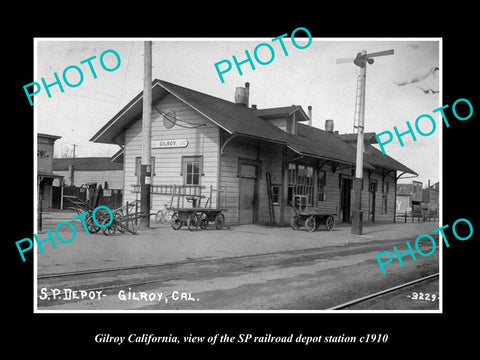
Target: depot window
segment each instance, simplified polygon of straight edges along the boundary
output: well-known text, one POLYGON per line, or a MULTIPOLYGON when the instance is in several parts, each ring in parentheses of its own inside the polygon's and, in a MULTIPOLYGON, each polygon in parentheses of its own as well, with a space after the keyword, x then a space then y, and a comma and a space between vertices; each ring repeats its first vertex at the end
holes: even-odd
POLYGON ((313 192, 314 186, 313 167, 295 164, 289 164, 288 175, 288 194, 287 201, 289 205, 292 205, 292 202, 295 195, 305 196, 307 206, 313 206, 313 192))
POLYGON ((200 185, 200 180, 203 173, 203 156, 182 156, 182 173, 180 174, 183 178, 184 185, 200 185))
POLYGON ((280 192, 280 185, 272 185, 271 188, 272 197, 272 201, 273 205, 277 205, 279 204, 280 192))
POLYGON ((317 201, 327 201, 325 189, 326 181, 326 171, 320 171, 318 172, 317 183, 317 188, 318 190, 317 201))

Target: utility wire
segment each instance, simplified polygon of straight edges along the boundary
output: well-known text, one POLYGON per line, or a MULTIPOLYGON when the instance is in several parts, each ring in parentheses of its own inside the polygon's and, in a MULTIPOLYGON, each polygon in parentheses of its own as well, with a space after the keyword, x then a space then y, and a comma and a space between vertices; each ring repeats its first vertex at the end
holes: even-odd
POLYGON ((173 124, 183 128, 192 129, 198 128, 202 126, 206 126, 206 124, 203 124, 195 125, 183 120, 179 119, 160 110, 154 105, 152 105, 155 110, 160 114, 168 121, 169 121, 173 124), (178 123, 178 121, 179 121, 187 124, 191 126, 185 126, 178 123))

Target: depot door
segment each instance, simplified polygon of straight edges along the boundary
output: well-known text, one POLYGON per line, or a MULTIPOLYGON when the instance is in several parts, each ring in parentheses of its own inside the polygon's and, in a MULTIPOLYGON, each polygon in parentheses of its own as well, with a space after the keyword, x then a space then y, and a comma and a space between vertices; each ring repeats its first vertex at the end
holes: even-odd
POLYGON ((351 195, 352 183, 352 179, 350 179, 342 177, 341 182, 341 199, 340 203, 341 205, 341 209, 342 221, 345 223, 349 223, 351 222, 351 218, 350 214, 351 210, 351 195))
POLYGON ((255 218, 256 204, 257 204, 256 197, 257 175, 257 166, 250 164, 240 164, 239 198, 239 224, 249 224, 254 223, 255 218))
POLYGON ((375 221, 375 207, 376 199, 377 181, 373 179, 370 183, 369 190, 369 212, 370 220, 373 224, 375 221))

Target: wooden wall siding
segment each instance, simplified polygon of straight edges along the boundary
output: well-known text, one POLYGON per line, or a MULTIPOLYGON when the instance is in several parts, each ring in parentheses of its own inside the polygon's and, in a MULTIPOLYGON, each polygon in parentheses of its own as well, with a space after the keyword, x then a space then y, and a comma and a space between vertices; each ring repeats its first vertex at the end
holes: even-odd
MULTIPOLYGON (((275 144, 264 143, 240 137, 229 142, 224 150, 224 154, 220 157, 220 128, 171 95, 168 95, 155 106, 162 111, 173 110, 180 119, 189 122, 191 126, 207 124, 194 129, 187 129, 176 125, 170 129, 164 128, 162 116, 152 108, 152 140, 187 139, 189 144, 187 148, 159 149, 152 148, 152 154, 155 158, 155 166, 152 181, 153 185, 183 184, 183 176, 181 176, 181 156, 203 155, 203 174, 200 185, 205 186, 206 197, 210 184, 216 189, 226 187, 227 193, 225 218, 228 225, 238 224, 239 189, 239 158, 260 161, 260 172, 258 182, 258 200, 257 223, 265 223, 269 221, 266 179, 265 173, 270 172, 272 176, 272 184, 287 186, 286 171, 282 177, 282 147, 275 144), (218 174, 218 165, 221 169, 218 174)), ((141 119, 138 119, 125 133, 124 178, 124 202, 139 199, 140 195, 132 192, 132 185, 137 183, 137 175, 135 175, 135 158, 141 156, 141 119)), ((376 222, 393 222, 395 201, 395 174, 388 174, 387 179, 390 183, 387 213, 382 215, 382 175, 378 172, 372 172, 370 179, 377 179, 376 210, 376 222)), ((351 175, 351 169, 338 170, 334 173, 329 165, 321 169, 327 171, 326 186, 327 201, 337 203, 336 221, 340 218, 340 195, 339 178, 341 174, 351 175)), ((280 206, 274 206, 277 223, 289 224, 292 214, 291 208, 286 204, 285 193, 280 191, 280 202, 284 207, 283 219, 280 219, 280 206)), ((364 222, 368 223, 369 217, 366 211, 369 207, 369 175, 364 172, 364 190, 362 194, 362 207, 364 211, 364 222)), ((159 210, 172 199, 170 195, 152 195, 152 212, 159 210)), ((354 193, 352 188, 351 199, 353 207, 354 193)), ((213 202, 216 206, 216 196, 215 192, 213 202)), ((181 125, 190 126, 180 122, 181 125)))
MULTIPOLYGON (((387 198, 387 213, 382 213, 383 206, 382 181, 382 174, 378 172, 372 172, 369 176, 368 172, 364 171, 363 178, 362 204, 363 216, 363 223, 371 223, 371 217, 369 216, 370 202, 369 184, 371 180, 377 180, 377 190, 375 198, 375 222, 394 222, 395 192, 394 194, 395 176, 392 172, 386 176, 385 181, 389 181, 389 192, 387 198)), ((337 177, 335 180, 335 173, 332 177, 337 187, 336 189, 332 186, 328 187, 329 181, 329 173, 327 173, 327 201, 330 195, 336 196, 340 204, 340 188, 338 187, 340 174, 350 175, 351 174, 350 170, 342 170, 336 173, 337 177)), ((352 216, 352 209, 353 211, 355 193, 352 186, 351 195, 350 216, 352 216)))
MULTIPOLYGON (((197 126, 201 124, 207 125, 196 128, 186 128, 176 125, 169 129, 164 127, 162 116, 152 107, 152 141, 179 139, 188 139, 188 146, 184 148, 152 148, 151 155, 155 157, 154 172, 152 179, 152 185, 183 184, 183 179, 181 165, 181 156, 203 155, 203 176, 201 176, 201 185, 205 187, 205 194, 211 185, 217 190, 217 174, 219 150, 218 142, 219 136, 219 128, 190 107, 169 94, 154 106, 165 113, 169 110, 175 111, 177 118, 190 123, 178 122, 179 125, 188 126, 197 126)), ((135 175, 135 158, 142 156, 141 135, 141 118, 125 132, 125 144, 124 167, 125 174, 124 183, 124 202, 139 199, 141 194, 132 193, 132 185, 137 183, 137 175, 135 175)), ((152 195, 152 212, 161 209, 166 203, 170 203, 171 195, 152 195)), ((214 195, 213 204, 216 204, 216 196, 214 195)))
MULTIPOLYGON (((282 147, 276 144, 260 143, 244 138, 237 138, 228 143, 220 160, 220 187, 228 187, 227 206, 228 211, 225 212, 226 222, 231 225, 238 225, 239 213, 239 185, 240 179, 238 175, 239 169, 239 163, 242 159, 254 161, 257 161, 259 165, 257 196, 258 196, 258 205, 256 223, 267 223, 270 219, 268 205, 268 201, 266 177, 266 172, 270 172, 272 185, 280 185, 281 181, 282 147)), ((274 210, 276 222, 280 221, 280 205, 275 205, 274 210)))
MULTIPOLYGON (((340 190, 341 190, 339 186, 340 182, 340 176, 343 174, 348 175, 352 172, 348 169, 336 170, 335 173, 332 170, 331 166, 328 164, 322 167, 321 171, 326 171, 326 179, 325 188, 326 198, 326 202, 329 202, 328 207, 332 207, 334 203, 336 206, 336 211, 332 214, 334 217, 336 222, 340 222, 340 190)), ((283 220, 285 225, 290 224, 291 219, 294 214, 292 207, 285 202, 285 206, 286 206, 283 220)), ((314 203, 318 205, 321 209, 322 204, 317 204, 314 198, 314 203)), ((317 194, 316 187, 314 193, 317 194)), ((317 173, 317 169, 313 170, 317 173)), ((286 184, 287 180, 286 178, 285 182, 286 184)), ((315 188, 317 185, 315 182, 315 188)), ((352 195, 353 197, 353 190, 352 195)))
MULTIPOLYGON (((369 179, 377 180, 377 189, 375 202, 376 204, 375 223, 394 222, 395 192, 395 173, 389 173, 384 180, 389 182, 389 192, 387 198, 387 213, 382 213, 383 206, 382 185, 382 175, 378 172, 374 172, 370 174, 370 178, 367 172, 364 172, 363 177, 362 206, 363 212, 363 223, 370 223, 369 208, 370 203, 369 184, 369 179)), ((341 221, 340 213, 341 209, 340 198, 341 198, 340 177, 343 175, 347 176, 351 175, 351 169, 346 169, 338 170, 333 173, 331 168, 328 164, 320 170, 326 171, 326 182, 325 189, 327 202, 333 202, 337 204, 337 210, 334 215, 336 223, 341 221)), ((284 225, 288 225, 294 213, 293 209, 287 205, 285 200, 285 210, 283 220, 284 225)), ((354 198, 355 194, 352 183, 350 211, 351 218, 354 204, 354 198)))
POLYGON ((252 146, 253 142, 246 139, 237 138, 230 141, 226 146, 223 154, 220 158, 220 174, 219 179, 221 188, 225 187, 228 189, 227 192, 226 206, 228 210, 224 213, 226 223, 230 225, 234 225, 238 224, 239 214, 239 179, 238 175, 239 167, 238 158, 256 160, 257 154, 256 146, 252 146))
POLYGON ((46 139, 38 138, 37 148, 38 152, 45 151, 45 156, 40 157, 37 152, 37 171, 52 173, 53 165, 53 151, 54 145, 46 139))
MULTIPOLYGON (((261 165, 261 175, 259 181, 259 196, 258 219, 258 223, 265 224, 270 222, 270 217, 268 203, 268 191, 267 186, 266 173, 270 171, 271 177, 271 185, 281 185, 282 165, 282 148, 280 145, 264 143, 259 146, 261 165)), ((273 206, 276 224, 280 219, 280 205, 275 205, 273 206)))
MULTIPOLYGON (((373 172, 369 177, 373 180, 377 180, 377 190, 375 198, 375 223, 392 222, 394 221, 394 207, 396 206, 395 199, 395 179, 396 173, 390 173, 386 176, 384 181, 389 183, 389 190, 387 196, 387 209, 386 213, 383 213, 384 206, 383 201, 383 194, 382 189, 383 185, 382 180, 383 177, 381 173, 377 172, 373 172)), ((364 194, 362 194, 362 201, 365 197, 368 201, 370 198, 369 193, 365 193, 366 188, 364 185, 364 194)), ((368 174, 366 174, 365 185, 369 186, 368 185, 368 174)), ((364 213, 364 221, 365 219, 365 211, 364 213)), ((363 208, 368 210, 368 207, 363 208)), ((366 205, 369 206, 369 203, 366 205)), ((368 218, 368 222, 370 222, 368 218)))
MULTIPOLYGON (((94 171, 82 171, 76 170, 74 173, 74 183, 73 185, 78 187, 86 183, 91 182, 95 182, 102 185, 102 188, 104 188, 104 183, 108 181, 108 189, 123 189, 124 182, 123 175, 123 170, 94 171)), ((65 182, 70 185, 68 180, 69 178, 69 170, 62 170, 60 171, 54 171, 54 174, 60 175, 64 176, 65 182)))
POLYGON ((52 183, 51 179, 44 179, 41 184, 42 198, 41 205, 43 210, 51 208, 52 198, 52 183))
MULTIPOLYGON (((322 170, 327 170, 326 187, 326 201, 333 202, 337 202, 337 211, 335 215, 335 221, 339 221, 340 217, 341 205, 340 201, 341 199, 341 189, 340 185, 342 176, 351 176, 351 169, 345 169, 337 170, 333 174, 331 166, 326 166, 322 170)), ((354 193, 352 188, 351 195, 352 200, 354 193)))

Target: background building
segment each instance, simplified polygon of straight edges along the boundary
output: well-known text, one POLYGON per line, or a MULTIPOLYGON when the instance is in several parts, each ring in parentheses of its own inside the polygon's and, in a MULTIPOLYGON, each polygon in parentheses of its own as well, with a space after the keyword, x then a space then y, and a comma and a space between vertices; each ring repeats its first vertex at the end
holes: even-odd
POLYGON ((410 183, 405 183, 397 184, 396 206, 397 216, 399 221, 402 221, 402 218, 406 219, 411 218, 436 219, 439 215, 439 181, 433 185, 428 184, 427 188, 423 188, 423 184, 417 181, 413 181, 410 183))
POLYGON ((53 173, 53 164, 54 144, 57 139, 61 138, 60 136, 50 135, 41 133, 37 133, 37 186, 38 202, 40 209, 47 209, 52 207, 52 187, 54 179, 62 180, 63 176, 59 175, 53 173))
POLYGON ((423 212, 427 214, 431 217, 439 217, 439 181, 432 185, 431 186, 429 180, 428 186, 422 190, 422 200, 421 207, 423 212))
MULTIPOLYGON (((57 158, 53 159, 53 173, 59 175, 63 176, 65 186, 80 186, 87 183, 94 182, 102 185, 103 189, 123 189, 123 162, 113 162, 110 157, 84 157, 80 158, 57 158)), ((59 185, 56 181, 54 185, 59 185)))
POLYGON ((84 199, 88 198, 86 192, 95 190, 97 186, 101 185, 102 189, 102 194, 100 200, 99 205, 107 205, 113 209, 120 207, 122 203, 123 185, 123 163, 121 157, 115 156, 111 157, 59 158, 53 159, 53 173, 60 176, 59 180, 55 180, 52 190, 53 196, 52 206, 55 208, 67 208, 71 205, 65 200, 73 196, 84 199))
POLYGON ((397 184, 396 204, 397 208, 397 213, 400 215, 406 212, 409 213, 413 212, 416 213, 421 213, 421 205, 423 193, 422 182, 413 181, 410 183, 405 183, 397 184))

